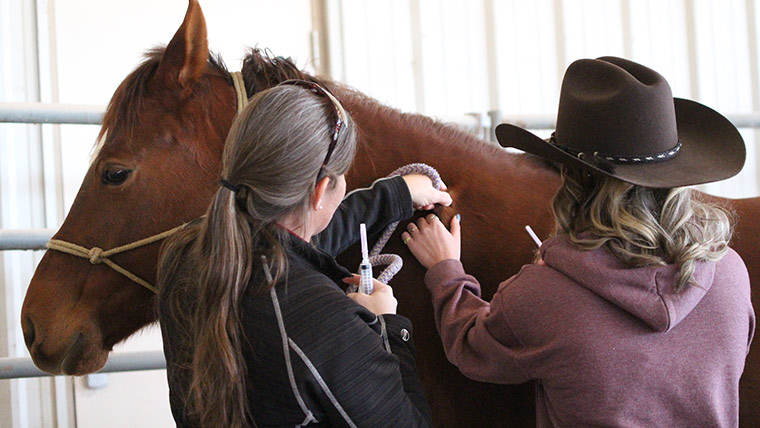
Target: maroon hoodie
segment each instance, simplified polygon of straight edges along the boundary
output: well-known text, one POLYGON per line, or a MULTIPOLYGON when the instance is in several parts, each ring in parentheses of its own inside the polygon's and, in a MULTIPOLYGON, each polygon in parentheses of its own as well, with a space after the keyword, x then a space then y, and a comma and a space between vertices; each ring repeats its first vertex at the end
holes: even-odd
POLYGON ((432 295, 437 325, 449 360, 470 378, 487 383, 516 383, 537 379, 537 421, 539 427, 615 426, 622 427, 738 427, 738 385, 755 327, 748 274, 741 257, 731 249, 718 263, 698 263, 693 277, 697 284, 676 293, 676 265, 626 268, 607 250, 581 251, 562 236, 545 241, 540 250, 546 266, 526 265, 518 274, 502 283, 490 303, 481 299, 478 280, 466 274, 459 260, 444 260, 428 270, 425 281, 432 295))

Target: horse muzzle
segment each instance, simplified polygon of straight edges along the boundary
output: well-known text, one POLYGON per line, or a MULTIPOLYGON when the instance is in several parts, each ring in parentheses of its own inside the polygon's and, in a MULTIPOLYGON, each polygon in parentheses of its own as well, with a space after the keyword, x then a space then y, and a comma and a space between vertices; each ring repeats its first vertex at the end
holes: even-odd
POLYGON ((55 330, 50 338, 66 337, 68 340, 46 340, 45 331, 37 326, 29 316, 23 316, 22 321, 22 327, 26 344, 35 365, 42 370, 53 375, 82 375, 95 372, 103 367, 106 363, 109 351, 102 346, 101 335, 91 329, 80 329, 70 334, 63 334, 55 330))

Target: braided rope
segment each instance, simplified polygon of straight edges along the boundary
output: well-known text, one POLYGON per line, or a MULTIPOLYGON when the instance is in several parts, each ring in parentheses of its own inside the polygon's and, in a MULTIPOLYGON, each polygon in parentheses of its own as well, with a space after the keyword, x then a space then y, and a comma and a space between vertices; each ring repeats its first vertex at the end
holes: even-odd
MULTIPOLYGON (((393 254, 380 254, 400 222, 394 222, 385 229, 380 237, 376 242, 369 254, 369 261, 374 266, 388 266, 378 277, 378 281, 386 284, 399 272, 403 265, 403 260, 400 256, 393 254)), ((443 183, 438 172, 432 167, 423 163, 414 163, 401 167, 387 176, 391 177, 416 173, 428 176, 431 180, 434 188, 439 190, 443 187, 443 183)))

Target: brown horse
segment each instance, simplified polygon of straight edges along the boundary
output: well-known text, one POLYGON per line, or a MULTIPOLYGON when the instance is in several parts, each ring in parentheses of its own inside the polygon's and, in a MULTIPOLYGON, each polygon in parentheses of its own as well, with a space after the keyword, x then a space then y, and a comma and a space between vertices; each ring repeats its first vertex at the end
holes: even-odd
MULTIPOLYGON (((172 228, 200 216, 218 187, 220 160, 224 140, 236 113, 236 97, 231 78, 219 60, 209 55, 204 18, 196 0, 191 0, 185 20, 165 50, 156 50, 122 82, 109 104, 101 132, 102 145, 84 179, 82 187, 62 227, 54 238, 87 247, 113 248, 172 228)), ((556 172, 533 159, 511 153, 471 135, 418 115, 402 114, 340 84, 325 81, 352 114, 360 130, 361 146, 348 180, 350 188, 365 186, 402 165, 422 161, 437 168, 446 182, 456 204, 439 212, 445 222, 457 211, 463 218, 463 264, 483 283, 485 297, 490 298, 499 283, 531 260, 535 249, 523 226, 530 223, 540 236, 547 236, 553 227, 548 204, 560 181, 556 172)), ((112 346, 155 319, 154 294, 106 266, 50 250, 40 263, 27 292, 21 319, 27 345, 37 366, 51 373, 86 374, 102 367, 112 346)), ((386 250, 402 255, 407 264, 392 282, 399 302, 399 312, 409 317, 415 326, 420 376, 433 409, 436 426, 444 427, 531 426, 534 422, 533 385, 505 386, 478 383, 464 378, 446 359, 434 325, 429 296, 422 283, 423 271, 395 234, 386 250)), ((263 56, 259 51, 251 51, 242 67, 248 96, 288 78, 315 79, 302 73, 288 60, 263 56)), ((159 243, 155 243, 109 257, 148 282, 154 282, 159 243)), ((756 388, 760 363, 757 355, 751 354, 742 388, 743 399, 742 418, 747 427, 760 425, 760 392, 756 388)), ((760 267, 756 233, 750 221, 740 222, 736 246, 749 265, 760 267)), ((739 214, 757 212, 759 200, 735 201, 739 214)), ((358 266, 357 249, 346 256, 347 266, 358 266)), ((751 275, 760 281, 760 271, 751 275)))

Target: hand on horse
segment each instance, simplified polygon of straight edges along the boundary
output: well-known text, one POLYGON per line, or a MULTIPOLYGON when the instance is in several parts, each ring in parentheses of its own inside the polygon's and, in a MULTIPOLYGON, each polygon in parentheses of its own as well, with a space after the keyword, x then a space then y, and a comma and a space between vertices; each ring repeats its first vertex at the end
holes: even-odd
POLYGON ((459 215, 453 217, 450 224, 450 233, 435 214, 431 214, 426 217, 419 218, 416 223, 410 222, 407 226, 407 231, 402 233, 402 239, 408 246, 412 253, 423 266, 428 269, 441 261, 451 259, 459 260, 461 252, 461 231, 459 215))
MULTIPOLYGON (((377 315, 388 314, 396 314, 397 301, 393 294, 393 289, 388 285, 381 282, 373 278, 373 292, 369 295, 361 293, 348 293, 347 296, 377 315)), ((359 285, 360 281, 360 276, 354 274, 352 277, 344 278, 343 281, 349 284, 359 285)))
POLYGON ((435 204, 440 204, 444 206, 448 206, 452 204, 452 198, 446 191, 447 187, 443 184, 442 189, 438 190, 433 187, 431 179, 424 174, 407 174, 402 177, 405 181, 409 189, 411 195, 414 208, 418 210, 430 210, 434 208, 435 204))

